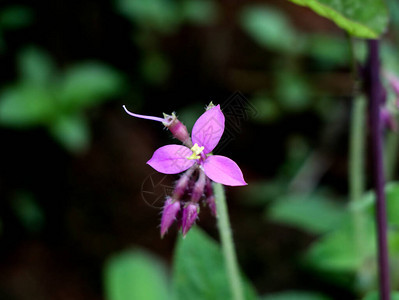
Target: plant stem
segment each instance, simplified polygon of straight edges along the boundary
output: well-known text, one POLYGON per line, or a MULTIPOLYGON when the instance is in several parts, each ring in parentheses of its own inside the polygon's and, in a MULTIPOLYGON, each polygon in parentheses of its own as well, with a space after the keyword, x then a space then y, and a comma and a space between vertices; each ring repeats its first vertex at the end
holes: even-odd
POLYGON ((387 241, 387 228, 386 205, 384 187, 384 175, 382 137, 382 125, 380 113, 380 107, 382 103, 382 87, 380 79, 379 45, 377 40, 369 40, 368 43, 369 54, 365 71, 365 81, 369 98, 369 108, 372 158, 373 180, 376 196, 376 220, 377 228, 378 250, 379 282, 380 300, 390 300, 390 295, 389 268, 387 241))
MULTIPOLYGON (((349 191, 351 204, 355 204, 355 202, 360 200, 364 192, 364 165, 365 133, 365 118, 364 118, 366 111, 365 109, 366 105, 365 99, 360 96, 355 96, 353 100, 353 104, 351 118, 351 126, 349 139, 349 191)), ((353 213, 354 228, 356 244, 358 253, 362 256, 364 247, 364 232, 365 228, 363 212, 361 210, 354 208, 353 213)))
POLYGON ((233 241, 232 236, 231 227, 229 219, 225 196, 224 189, 222 185, 218 183, 214 183, 214 190, 217 209, 218 227, 225 261, 226 269, 229 278, 231 291, 234 300, 244 300, 243 288, 233 241))

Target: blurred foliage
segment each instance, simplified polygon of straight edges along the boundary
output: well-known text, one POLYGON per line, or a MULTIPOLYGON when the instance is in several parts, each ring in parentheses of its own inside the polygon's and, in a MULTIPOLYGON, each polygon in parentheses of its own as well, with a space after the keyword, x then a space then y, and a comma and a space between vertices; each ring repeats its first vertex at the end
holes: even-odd
MULTIPOLYGON (((329 280, 337 280, 343 284, 348 284, 353 288, 359 289, 361 293, 369 291, 377 285, 376 270, 376 240, 374 214, 375 198, 373 192, 369 192, 360 200, 349 206, 343 206, 314 195, 305 195, 291 194, 275 199, 268 211, 268 215, 271 220, 281 222, 312 233, 322 234, 320 238, 314 242, 305 256, 305 264, 320 271, 328 273, 329 280), (341 281, 345 274, 352 274, 355 281, 341 281), (361 235, 358 231, 360 225, 361 235)), ((399 235, 398 227, 399 223, 399 183, 391 183, 386 186, 387 207, 389 230, 389 246, 391 258, 391 274, 393 278, 392 282, 396 282, 399 277, 399 235)), ((397 285, 393 284, 392 288, 397 289, 397 285)))
MULTIPOLYGON (((174 263, 173 285, 177 299, 199 299, 203 300, 208 299, 231 299, 230 291, 230 287, 222 253, 218 245, 198 228, 193 227, 185 239, 179 239, 175 250, 174 263)), ((245 281, 244 289, 245 295, 245 299, 256 299, 255 292, 249 283, 245 281)))
MULTIPOLYGON (((107 299, 112 300, 143 299, 147 300, 156 299, 230 299, 230 287, 224 264, 223 256, 217 244, 199 229, 194 227, 185 239, 179 239, 175 250, 173 270, 173 283, 170 284, 165 268, 160 260, 144 251, 126 251, 112 256, 106 263, 104 267, 104 281, 107 299)), ((245 287, 246 299, 256 299, 256 294, 250 284, 246 283, 245 287)))
POLYGON ((197 26, 211 25, 217 21, 218 17, 218 6, 215 1, 209 0, 186 0, 180 1, 158 0, 139 1, 137 0, 116 0, 116 6, 118 11, 127 18, 128 18, 135 27, 133 33, 133 39, 141 52, 140 66, 141 76, 147 83, 154 85, 163 85, 169 77, 172 67, 169 59, 162 50, 161 41, 162 37, 174 34, 185 24, 189 24, 197 26))
POLYGON ((116 4, 119 11, 142 30, 153 30, 158 33, 163 34, 169 34, 175 32, 182 24, 187 23, 200 25, 209 24, 215 22, 217 18, 217 4, 211 0, 185 0, 181 1, 155 0, 140 1, 136 0, 116 0, 116 4))
POLYGON ((28 25, 32 22, 33 18, 33 14, 31 10, 27 7, 18 5, 13 5, 0 10, 0 53, 6 49, 6 44, 4 40, 4 32, 8 30, 15 30, 28 25))
MULTIPOLYGON (((376 300, 380 299, 379 293, 377 291, 373 291, 366 295, 362 300, 376 300)), ((391 300, 399 300, 399 292, 391 292, 390 297, 391 300)))
POLYGON ((289 0, 301 6, 305 6, 309 7, 318 14, 331 20, 354 36, 365 38, 376 38, 383 34, 386 29, 388 22, 388 13, 384 0, 354 0, 350 1, 344 0, 289 0))
POLYGON ((324 296, 317 293, 312 292, 298 291, 284 291, 286 292, 282 292, 264 296, 259 299, 264 300, 329 300, 330 298, 324 296))
POLYGON ((340 226, 340 225, 346 216, 346 212, 343 206, 336 202, 319 193, 314 195, 291 195, 281 196, 275 199, 275 202, 270 209, 267 214, 269 220, 281 222, 312 233, 319 234, 328 232, 340 226))
POLYGON ((26 129, 37 126, 44 126, 55 139, 67 150, 73 153, 80 153, 88 148, 90 141, 90 132, 87 118, 83 115, 85 110, 121 94, 123 87, 123 80, 121 74, 114 69, 98 62, 86 62, 71 67, 61 73, 57 71, 52 60, 48 54, 36 48, 30 47, 21 52, 18 59, 20 78, 17 82, 3 89, 0 94, 0 124, 14 128, 26 129))
POLYGON ((285 14, 279 10, 271 7, 255 5, 246 5, 241 14, 241 23, 243 27, 253 38, 259 45, 263 46, 275 51, 282 51, 285 53, 295 53, 302 50, 303 44, 303 39, 294 28, 285 14))
POLYGON ((11 201, 14 212, 27 231, 33 233, 38 233, 43 228, 45 221, 44 214, 41 208, 30 193, 20 191, 13 197, 15 198, 11 201))
POLYGON ((136 250, 128 250, 124 252, 115 254, 106 262, 104 269, 104 282, 106 295, 106 299, 111 300, 143 299, 148 300, 171 299, 171 294, 168 283, 166 268, 160 260, 147 252, 136 250))

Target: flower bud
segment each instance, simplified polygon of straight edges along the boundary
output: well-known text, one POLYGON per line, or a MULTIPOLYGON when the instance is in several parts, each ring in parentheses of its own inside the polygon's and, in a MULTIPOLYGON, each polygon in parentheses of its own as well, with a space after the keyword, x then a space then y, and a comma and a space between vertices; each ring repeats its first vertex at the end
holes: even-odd
POLYGON ((166 201, 165 202, 162 214, 161 225, 161 237, 165 236, 164 235, 175 220, 176 216, 180 210, 180 202, 178 201, 173 201, 172 197, 167 197, 166 201))
POLYGON ((191 167, 191 168, 186 171, 186 172, 182 174, 178 181, 176 183, 173 193, 173 199, 178 200, 182 199, 181 198, 184 194, 186 190, 190 183, 192 173, 194 172, 195 168, 196 167, 191 167))
POLYGON ((182 231, 183 237, 184 237, 195 222, 197 218, 198 214, 199 208, 198 204, 190 203, 184 208, 183 207, 182 222, 182 231))
POLYGON ((191 200, 192 202, 196 203, 199 201, 203 194, 206 182, 206 176, 203 170, 200 169, 199 177, 194 186, 192 191, 191 200))
POLYGON ((179 140, 188 147, 190 148, 192 147, 192 143, 191 138, 186 127, 183 123, 179 121, 174 113, 171 114, 173 115, 169 115, 165 114, 164 115, 165 122, 163 122, 164 126, 168 128, 173 135, 173 136, 179 140))
POLYGON ((217 216, 217 212, 215 198, 211 180, 208 178, 207 177, 205 189, 206 202, 211 211, 212 215, 216 217, 217 216))

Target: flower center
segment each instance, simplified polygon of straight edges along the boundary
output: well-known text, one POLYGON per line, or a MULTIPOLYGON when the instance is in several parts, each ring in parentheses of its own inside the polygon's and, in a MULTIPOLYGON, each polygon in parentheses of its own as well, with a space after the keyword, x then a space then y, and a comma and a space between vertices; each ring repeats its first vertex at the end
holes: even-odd
POLYGON ((193 147, 191 149, 192 153, 193 152, 191 156, 187 157, 187 159, 200 159, 199 153, 200 155, 204 149, 204 146, 201 147, 200 148, 196 142, 193 147))

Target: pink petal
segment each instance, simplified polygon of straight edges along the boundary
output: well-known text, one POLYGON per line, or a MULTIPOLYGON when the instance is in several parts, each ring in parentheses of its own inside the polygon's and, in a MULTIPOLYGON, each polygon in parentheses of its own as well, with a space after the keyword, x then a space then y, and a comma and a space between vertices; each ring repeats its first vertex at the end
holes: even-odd
POLYGON ((147 163, 156 170, 161 173, 168 174, 176 174, 186 170, 192 166, 196 161, 187 159, 192 153, 190 149, 184 146, 178 145, 167 145, 160 148, 155 151, 152 157, 147 163))
POLYGON ((223 134, 225 126, 225 117, 220 109, 220 105, 218 105, 207 111, 200 116, 196 122, 193 127, 192 134, 192 141, 194 145, 196 143, 200 146, 204 146, 204 153, 206 154, 212 151, 216 146, 220 140, 223 134))
POLYGON ((217 155, 213 155, 208 157, 205 161, 203 165, 205 174, 212 180, 219 183, 226 185, 233 186, 238 186, 247 185, 243 177, 243 175, 238 165, 232 160, 226 157, 217 155))

